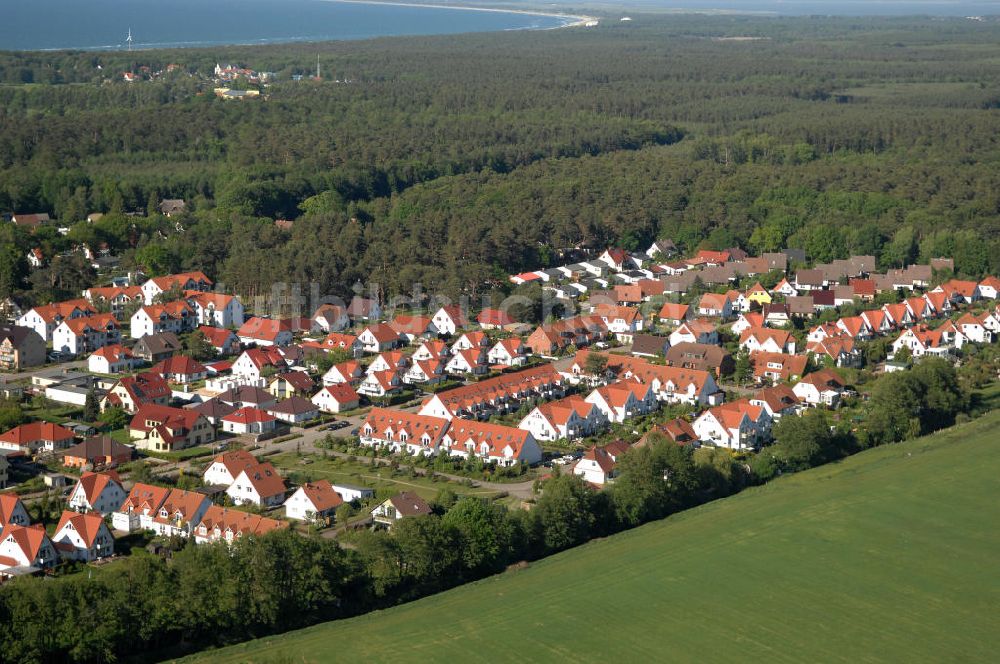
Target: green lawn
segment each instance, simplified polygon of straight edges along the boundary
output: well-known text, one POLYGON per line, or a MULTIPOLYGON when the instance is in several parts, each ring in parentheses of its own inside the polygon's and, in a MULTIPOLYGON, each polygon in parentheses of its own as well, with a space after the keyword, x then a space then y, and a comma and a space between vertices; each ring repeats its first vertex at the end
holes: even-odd
POLYGON ((534 563, 528 567, 392 609, 201 655, 195 662, 306 662, 351 661, 431 662, 700 661, 724 662, 993 661, 1000 646, 1000 512, 997 508, 1000 411, 931 437, 863 453, 843 462, 793 476, 689 512, 534 563))
POLYGON ((436 482, 423 476, 411 477, 405 472, 394 474, 388 466, 374 467, 359 461, 351 461, 341 458, 330 458, 324 459, 319 455, 310 454, 299 457, 292 452, 262 457, 287 473, 295 473, 310 481, 325 479, 335 483, 341 482, 394 492, 412 491, 429 500, 434 499, 440 490, 447 487, 459 495, 470 495, 491 496, 496 495, 495 491, 467 487, 460 483, 443 478, 436 482), (310 463, 302 464, 303 459, 310 463))

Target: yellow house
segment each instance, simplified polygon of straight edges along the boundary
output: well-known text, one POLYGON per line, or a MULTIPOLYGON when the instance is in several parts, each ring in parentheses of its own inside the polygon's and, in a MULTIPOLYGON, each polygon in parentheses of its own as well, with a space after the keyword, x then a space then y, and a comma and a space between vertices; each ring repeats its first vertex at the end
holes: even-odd
POLYGON ((746 295, 747 300, 758 304, 762 306, 772 302, 772 298, 769 292, 757 281, 747 292, 746 295))

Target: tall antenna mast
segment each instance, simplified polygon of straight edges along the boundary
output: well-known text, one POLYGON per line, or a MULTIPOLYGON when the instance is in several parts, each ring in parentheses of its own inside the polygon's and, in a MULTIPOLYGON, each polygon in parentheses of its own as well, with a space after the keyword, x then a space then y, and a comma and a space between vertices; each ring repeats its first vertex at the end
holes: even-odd
POLYGON ((320 79, 320 57, 318 53, 317 56, 317 61, 316 76, 317 80, 320 79))
POLYGON ((131 30, 129 26, 127 37, 126 40, 128 51, 131 51, 132 49, 133 38, 131 34, 131 30))

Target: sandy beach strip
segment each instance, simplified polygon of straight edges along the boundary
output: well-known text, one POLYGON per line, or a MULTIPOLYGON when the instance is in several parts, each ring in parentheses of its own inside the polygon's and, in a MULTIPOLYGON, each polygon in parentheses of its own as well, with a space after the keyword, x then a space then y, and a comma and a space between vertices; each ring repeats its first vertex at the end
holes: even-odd
POLYGON ((572 27, 580 27, 590 25, 596 25, 598 21, 597 17, 529 10, 495 8, 422 3, 397 2, 378 0, 326 0, 324 1, 351 4, 382 5, 405 7, 412 7, 432 9, 448 9, 497 13, 518 14, 562 19, 566 23, 553 29, 572 27))

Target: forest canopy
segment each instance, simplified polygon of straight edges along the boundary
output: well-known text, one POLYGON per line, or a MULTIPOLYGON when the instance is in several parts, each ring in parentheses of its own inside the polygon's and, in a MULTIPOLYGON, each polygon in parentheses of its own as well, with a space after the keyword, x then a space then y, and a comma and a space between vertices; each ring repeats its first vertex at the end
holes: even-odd
POLYGON ((740 246, 757 252, 799 246, 817 261, 870 252, 887 268, 934 255, 954 255, 957 273, 973 275, 1000 271, 1000 179, 996 130, 1000 91, 1000 23, 959 20, 644 16, 627 26, 606 22, 595 29, 181 51, 0 53, 0 213, 49 212, 70 234, 0 227, 0 294, 40 301, 69 295, 94 275, 71 260, 30 274, 22 256, 37 246, 49 257, 84 243, 107 243, 127 267, 140 266, 150 274, 198 268, 241 293, 261 292, 277 281, 315 282, 324 293, 346 296, 357 282, 378 281, 387 294, 409 292, 414 284, 451 296, 508 288, 506 273, 552 265, 568 248, 639 247, 658 237, 671 237, 683 248, 740 246), (235 103, 215 98, 209 78, 216 62, 232 62, 276 74, 262 99, 235 103), (163 198, 184 198, 189 211, 169 220, 152 213, 163 198), (316 57, 343 82, 291 80, 315 65, 316 57), (178 64, 164 76, 126 84, 120 73, 160 70, 178 64), (274 219, 296 220, 290 230, 275 228, 274 219), (98 224, 83 222, 92 211, 106 214, 98 224))

